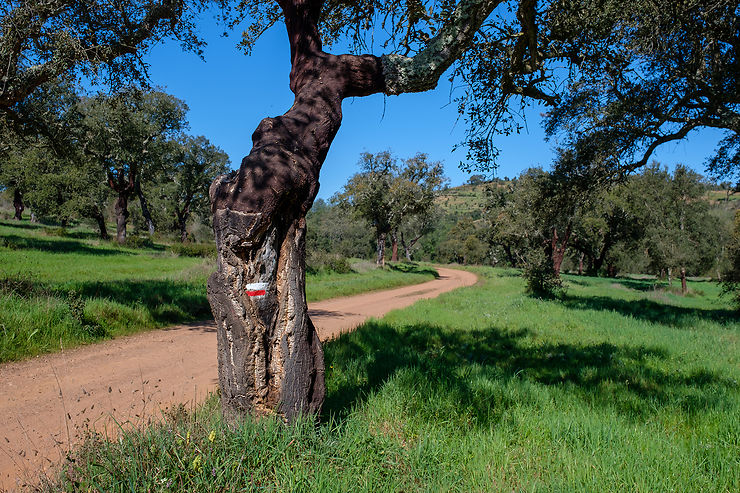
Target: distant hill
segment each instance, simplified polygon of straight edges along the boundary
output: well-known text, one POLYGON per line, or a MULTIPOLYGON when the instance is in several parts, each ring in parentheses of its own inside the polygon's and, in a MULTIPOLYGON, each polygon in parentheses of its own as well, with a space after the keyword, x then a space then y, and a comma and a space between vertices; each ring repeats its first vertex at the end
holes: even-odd
MULTIPOLYGON (((441 207, 444 212, 457 215, 471 214, 477 217, 485 206, 487 199, 487 191, 491 186, 504 187, 511 185, 511 181, 495 180, 497 181, 473 185, 468 184, 449 188, 439 193, 435 202, 441 207)), ((740 209, 740 193, 722 189, 718 186, 706 192, 706 200, 712 205, 727 209, 740 209)))
POLYGON ((511 182, 500 180, 473 185, 468 184, 449 188, 441 192, 436 199, 436 203, 447 213, 461 214, 470 213, 480 213, 483 209, 487 200, 487 191, 491 186, 502 187, 506 186, 511 182))

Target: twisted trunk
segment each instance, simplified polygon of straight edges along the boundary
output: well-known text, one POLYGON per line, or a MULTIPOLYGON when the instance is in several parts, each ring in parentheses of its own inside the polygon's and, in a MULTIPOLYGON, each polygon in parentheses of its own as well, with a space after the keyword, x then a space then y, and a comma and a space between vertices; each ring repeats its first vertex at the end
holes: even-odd
POLYGON ((227 421, 234 422, 246 414, 277 414, 290 422, 300 415, 318 413, 325 394, 323 352, 315 330, 308 316, 305 292, 305 217, 318 191, 319 172, 342 119, 341 104, 343 99, 381 92, 392 94, 431 89, 448 66, 458 57, 498 1, 484 0, 461 0, 461 12, 454 11, 450 29, 443 29, 429 44, 430 48, 413 58, 394 56, 380 58, 370 55, 331 55, 322 51, 317 25, 322 2, 318 0, 277 0, 283 12, 291 48, 290 88, 295 95, 293 106, 282 116, 263 119, 252 136, 253 147, 237 172, 218 177, 211 186, 210 193, 218 255, 218 268, 208 281, 208 297, 217 323, 219 376, 223 411, 227 421))
POLYGON ((404 249, 406 258, 410 263, 412 260, 412 250, 415 245, 423 235, 419 235, 411 239, 411 241, 407 243, 405 240, 403 232, 401 232, 400 236, 402 245, 404 249))

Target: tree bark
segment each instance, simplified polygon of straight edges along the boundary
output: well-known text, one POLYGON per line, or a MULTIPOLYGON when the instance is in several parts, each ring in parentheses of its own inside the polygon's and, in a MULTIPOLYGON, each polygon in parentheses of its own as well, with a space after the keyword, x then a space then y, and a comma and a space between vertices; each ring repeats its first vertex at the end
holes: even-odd
POLYGON ((22 193, 18 188, 14 188, 14 198, 13 202, 15 211, 14 220, 22 220, 22 212, 24 211, 25 207, 23 202, 23 198, 22 193))
POLYGON ((397 262, 398 260, 398 233, 395 231, 391 233, 391 244, 392 248, 391 261, 393 262, 397 262))
POLYGON ((563 238, 559 238, 557 228, 553 228, 551 240, 551 255, 553 271, 558 278, 561 271, 561 267, 565 254, 569 239, 571 235, 571 225, 567 225, 563 238))
POLYGON ((145 195, 144 195, 140 185, 140 180, 141 179, 137 178, 134 183, 134 190, 139 199, 142 213, 142 217, 143 216, 147 225, 148 233, 150 237, 154 235, 155 229, 155 224, 152 218, 145 195))
POLYGON ((208 279, 208 297, 217 323, 219 374, 223 412, 227 421, 233 423, 249 412, 257 415, 276 414, 289 422, 301 415, 318 413, 324 398, 324 365, 321 344, 307 313, 305 290, 305 217, 318 191, 319 171, 342 120, 341 102, 344 98, 364 96, 379 92, 393 94, 431 89, 442 74, 467 46, 481 24, 499 1, 483 0, 462 0, 452 16, 450 26, 443 28, 421 53, 412 58, 400 56, 334 55, 322 52, 318 24, 322 3, 318 0, 277 0, 283 12, 291 49, 290 89, 295 95, 293 106, 283 115, 262 120, 252 136, 253 147, 237 172, 218 177, 211 186, 210 193, 218 255, 218 270, 208 279))
POLYGON ((92 217, 96 222, 99 229, 99 234, 100 238, 104 240, 108 240, 109 238, 105 221, 105 217, 99 209, 97 209, 92 213, 92 217))
POLYGON ((376 240, 376 265, 382 268, 386 267, 385 266, 385 253, 386 233, 378 233, 376 240))
POLYGON ((686 295, 688 292, 686 275, 686 271, 685 267, 681 267, 680 270, 681 285, 681 289, 682 295, 686 295))
POLYGON ((408 243, 405 241, 403 231, 400 235, 402 245, 404 249, 406 258, 410 263, 412 260, 412 250, 414 246, 419 240, 423 235, 416 236, 408 243))
POLYGON ((188 237, 187 228, 186 230, 187 221, 189 214, 187 208, 181 211, 176 209, 177 225, 180 232, 180 238, 183 243, 187 241, 188 237))
POLYGON ((116 239, 119 244, 125 243, 127 235, 127 221, 129 216, 128 205, 129 195, 128 191, 120 191, 114 204, 114 213, 116 217, 116 239))
POLYGON ((584 259, 585 255, 582 251, 579 256, 578 275, 581 276, 583 275, 584 267, 584 259))

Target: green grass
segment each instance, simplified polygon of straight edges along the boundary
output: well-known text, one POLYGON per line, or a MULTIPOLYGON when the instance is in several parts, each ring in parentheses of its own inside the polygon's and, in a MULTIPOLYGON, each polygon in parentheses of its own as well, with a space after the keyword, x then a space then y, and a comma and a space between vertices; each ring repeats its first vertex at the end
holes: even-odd
MULTIPOLYGON (((215 269, 215 260, 211 258, 176 256, 162 244, 140 249, 127 248, 95 239, 95 235, 86 230, 63 230, 24 222, 0 221, 0 363, 77 345, 188 321, 209 319, 212 315, 206 297, 206 279, 215 269)), ((307 297, 312 301, 434 279, 432 271, 418 267, 413 272, 373 271, 361 274, 324 274, 307 277, 307 297)))
POLYGON ((217 397, 193 412, 180 411, 146 430, 127 432, 112 442, 92 436, 65 466, 65 475, 49 489, 123 491, 661 491, 740 491, 740 322, 727 303, 717 297, 714 284, 691 283, 697 294, 685 298, 653 289, 649 281, 567 277, 569 290, 561 300, 542 300, 523 295, 523 283, 514 271, 478 269, 483 282, 395 312, 325 345, 328 394, 319 426, 304 422, 289 428, 269 419, 247 422, 230 432, 219 418, 217 397))
POLYGON ((360 271, 347 274, 339 274, 322 272, 314 275, 307 275, 307 298, 309 302, 344 296, 350 296, 365 292, 387 289, 412 284, 420 283, 434 279, 438 274, 433 268, 404 263, 394 264, 389 263, 386 270, 375 269, 365 270, 360 266, 356 269, 360 271))

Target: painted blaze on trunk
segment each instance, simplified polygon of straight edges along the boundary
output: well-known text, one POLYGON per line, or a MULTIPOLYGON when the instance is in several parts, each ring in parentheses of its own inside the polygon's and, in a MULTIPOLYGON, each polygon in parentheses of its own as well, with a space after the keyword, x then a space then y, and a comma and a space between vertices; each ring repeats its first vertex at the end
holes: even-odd
POLYGON ((233 422, 246 413, 262 415, 277 412, 290 421, 300 414, 318 413, 324 397, 324 378, 323 353, 315 330, 307 314, 303 261, 305 249, 305 219, 300 217, 300 207, 291 214, 280 217, 263 229, 260 213, 243 213, 227 209, 217 211, 215 217, 219 258, 219 270, 209 278, 208 293, 218 325, 218 366, 223 410, 228 421, 233 422))

